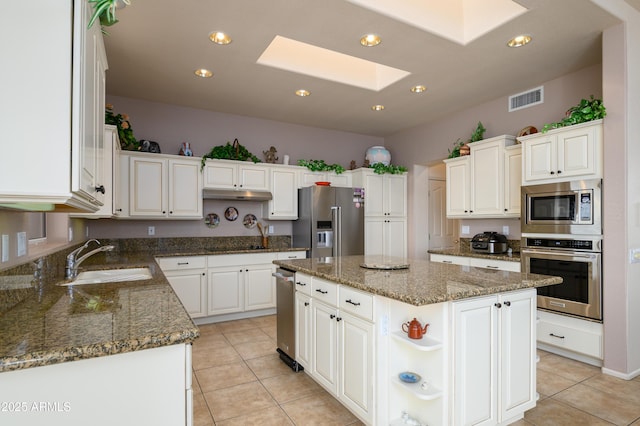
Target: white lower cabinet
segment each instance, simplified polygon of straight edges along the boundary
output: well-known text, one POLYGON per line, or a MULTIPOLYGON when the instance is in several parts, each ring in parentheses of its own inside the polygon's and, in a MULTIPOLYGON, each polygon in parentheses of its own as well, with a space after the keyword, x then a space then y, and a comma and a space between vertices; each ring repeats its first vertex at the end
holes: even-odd
POLYGON ((203 255, 197 257, 179 257, 159 258, 157 260, 162 270, 176 294, 191 317, 196 318, 207 316, 207 284, 206 259, 203 255))
POLYGON ((295 360, 307 370, 311 370, 312 348, 312 299, 306 294, 296 290, 295 301, 295 333, 296 337, 295 360))
POLYGON ((453 327, 452 331, 453 349, 453 425, 490 425, 501 424, 522 417, 525 411, 535 406, 536 397, 535 344, 536 293, 535 288, 497 295, 476 298, 453 303, 453 327))
POLYGON ((372 217, 370 218, 365 218, 365 255, 379 255, 401 257, 406 257, 407 245, 406 240, 407 218, 396 218, 372 217))
POLYGON ((459 265, 477 267, 488 269, 492 269, 504 271, 520 272, 521 268, 520 262, 501 260, 482 258, 475 258, 469 257, 434 254, 430 254, 430 261, 433 262, 459 265))
POLYGON ((341 402, 366 424, 374 424, 374 375, 375 362, 374 351, 375 329, 373 321, 373 296, 330 282, 302 274, 296 272, 296 360, 305 367, 308 374, 341 402), (353 306, 343 308, 344 304, 353 306))
POLYGON ((2 425, 31 426, 36 425, 65 426, 82 425, 109 426, 117 423, 162 426, 193 425, 191 344, 176 344, 161 347, 19 370, 3 372, 0 382, 0 401, 3 401, 2 425), (108 416, 105 412, 104 401, 109 401, 108 416), (6 407, 15 407, 11 411, 6 407))
POLYGON ((185 308, 192 318, 202 318, 226 314, 235 314, 254 311, 269 310, 273 312, 276 306, 276 293, 275 280, 272 274, 276 270, 272 260, 283 259, 305 258, 306 254, 303 250, 282 252, 220 255, 212 256, 190 256, 162 257, 155 259, 185 308))

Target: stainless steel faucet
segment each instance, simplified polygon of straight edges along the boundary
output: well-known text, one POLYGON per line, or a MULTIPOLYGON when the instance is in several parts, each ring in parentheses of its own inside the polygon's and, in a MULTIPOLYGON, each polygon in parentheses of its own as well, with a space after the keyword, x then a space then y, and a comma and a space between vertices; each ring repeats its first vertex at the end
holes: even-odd
POLYGON ((68 279, 75 279, 78 273, 78 268, 82 262, 91 256, 97 253, 105 251, 110 251, 114 249, 114 245, 101 246, 89 252, 78 259, 76 258, 82 251, 88 247, 90 243, 94 242, 100 245, 100 242, 96 239, 92 239, 87 241, 84 245, 76 249, 69 254, 66 259, 65 278, 68 279))

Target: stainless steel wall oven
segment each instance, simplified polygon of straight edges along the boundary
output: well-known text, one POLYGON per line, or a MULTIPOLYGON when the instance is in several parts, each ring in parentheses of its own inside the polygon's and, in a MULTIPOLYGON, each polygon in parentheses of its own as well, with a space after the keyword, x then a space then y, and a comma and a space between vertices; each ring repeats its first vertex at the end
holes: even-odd
POLYGON ((539 309, 564 313, 601 321, 602 313, 602 238, 598 236, 576 238, 570 235, 558 235, 544 238, 536 236, 523 236, 521 254, 523 272, 557 276, 561 276, 563 280, 562 284, 538 288, 537 304, 539 309))

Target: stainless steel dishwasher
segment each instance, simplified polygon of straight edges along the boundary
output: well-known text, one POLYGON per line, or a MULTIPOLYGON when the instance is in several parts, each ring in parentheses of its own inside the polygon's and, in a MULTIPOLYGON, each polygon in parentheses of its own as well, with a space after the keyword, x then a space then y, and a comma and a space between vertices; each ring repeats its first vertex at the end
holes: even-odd
POLYGON ((281 360, 291 367, 295 371, 302 371, 304 368, 295 361, 295 276, 294 272, 283 268, 278 268, 274 274, 276 278, 277 310, 277 352, 279 353, 281 360))

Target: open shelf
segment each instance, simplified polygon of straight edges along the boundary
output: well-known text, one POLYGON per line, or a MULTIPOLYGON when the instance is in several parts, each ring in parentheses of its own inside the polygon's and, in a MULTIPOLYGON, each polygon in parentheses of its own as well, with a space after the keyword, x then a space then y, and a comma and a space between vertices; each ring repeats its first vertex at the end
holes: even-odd
POLYGON ((415 397, 422 400, 433 400, 442 397, 443 393, 442 390, 432 385, 430 385, 428 389, 424 390, 421 387, 421 382, 413 383, 407 383, 403 382, 397 377, 392 377, 392 380, 396 385, 412 394, 415 397))
POLYGON ((401 331, 396 331, 391 333, 392 337, 408 345, 417 350, 424 351, 432 351, 440 349, 443 346, 441 342, 435 339, 425 335, 422 339, 410 339, 407 334, 401 331))

